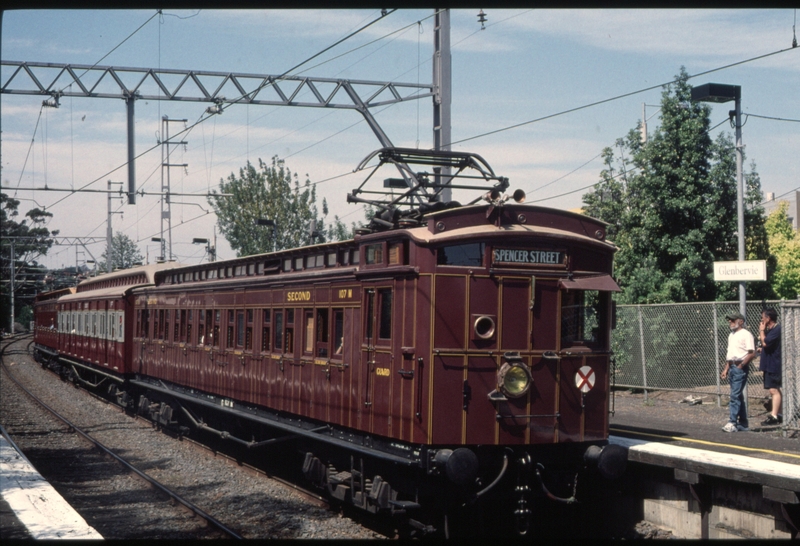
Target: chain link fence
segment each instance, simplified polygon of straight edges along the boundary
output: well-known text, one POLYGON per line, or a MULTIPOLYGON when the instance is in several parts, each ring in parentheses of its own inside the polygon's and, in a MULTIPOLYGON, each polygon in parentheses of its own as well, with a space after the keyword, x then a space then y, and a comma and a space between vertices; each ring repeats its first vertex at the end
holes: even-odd
MULTIPOLYGON (((719 406, 727 405, 730 391, 727 380, 720 379, 726 356, 729 326, 725 316, 739 310, 739 302, 704 302, 698 303, 650 305, 621 305, 617 307, 616 329, 612 332, 612 345, 615 361, 615 386, 644 390, 646 401, 648 390, 682 391, 698 395, 714 396, 719 406)), ((758 345, 758 328, 762 309, 772 307, 779 313, 778 321, 782 328, 782 383, 784 427, 794 429, 800 428, 800 393, 797 388, 800 374, 800 303, 781 301, 747 302, 747 321, 745 326, 753 335, 758 345)), ((751 361, 746 392, 749 416, 763 413, 763 404, 769 397, 769 392, 763 388, 763 375, 758 370, 758 358, 751 361)))

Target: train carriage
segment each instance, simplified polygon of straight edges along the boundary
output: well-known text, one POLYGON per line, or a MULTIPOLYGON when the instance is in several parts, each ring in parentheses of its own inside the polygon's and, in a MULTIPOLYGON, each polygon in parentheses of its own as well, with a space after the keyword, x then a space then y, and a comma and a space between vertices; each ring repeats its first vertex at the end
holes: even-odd
MULTIPOLYGON (((84 280, 76 287, 61 290, 42 295, 34 308, 36 325, 51 323, 47 336, 40 335, 35 338, 36 353, 42 363, 55 369, 64 377, 89 387, 96 387, 102 384, 111 386, 110 391, 125 399, 125 383, 131 372, 131 344, 133 324, 130 292, 136 286, 152 284, 154 273, 160 269, 173 268, 175 264, 157 264, 119 271, 84 280)), ((45 329, 37 327, 37 331, 45 329)))
MULTIPOLYGON (((606 224, 579 214, 523 204, 524 194, 506 195, 507 180, 496 176, 478 155, 397 149, 377 151, 381 163, 397 163, 408 189, 395 190, 398 180, 387 179, 390 197, 382 201, 365 200, 355 189, 348 200, 373 204, 378 214, 353 239, 212 263, 153 270, 149 281, 95 296, 85 290, 59 298, 84 330, 93 327, 92 313, 124 306, 124 349, 117 355, 127 378, 121 402, 168 428, 212 434, 268 456, 281 444, 299 453, 305 477, 337 499, 377 513, 406 514, 412 527, 429 532, 463 505, 503 506, 524 533, 532 517, 531 503, 541 497, 574 502, 576 473, 595 469, 606 478, 617 478, 625 468, 626 452, 607 443, 611 361, 612 292, 619 290, 612 277, 614 245, 605 240, 606 224), (448 186, 468 167, 479 171, 477 188, 487 193, 466 206, 439 202, 441 166, 457 169, 448 186), (410 163, 433 165, 435 175, 410 171, 410 163)), ((76 355, 72 339, 62 346, 65 354, 102 366, 102 342, 82 339, 76 355)))
POLYGON ((59 337, 64 327, 63 325, 64 315, 59 313, 59 298, 74 293, 75 289, 74 286, 36 295, 34 303, 34 341, 35 345, 43 348, 49 348, 51 355, 57 355, 57 350, 59 342, 59 337))

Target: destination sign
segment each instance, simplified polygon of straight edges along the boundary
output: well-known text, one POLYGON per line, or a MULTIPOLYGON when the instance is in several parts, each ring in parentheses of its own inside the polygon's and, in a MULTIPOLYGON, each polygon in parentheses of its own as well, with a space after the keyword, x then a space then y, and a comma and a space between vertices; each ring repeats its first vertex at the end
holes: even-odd
POLYGON ((533 264, 564 265, 565 252, 545 250, 509 249, 495 248, 493 251, 493 263, 533 264))

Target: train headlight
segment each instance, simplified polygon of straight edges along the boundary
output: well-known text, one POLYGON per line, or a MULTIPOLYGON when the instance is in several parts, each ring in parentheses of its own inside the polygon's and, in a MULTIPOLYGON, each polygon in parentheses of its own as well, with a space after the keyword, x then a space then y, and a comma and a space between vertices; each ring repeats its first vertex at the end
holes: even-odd
POLYGON ((498 373, 498 389, 505 395, 512 398, 517 398, 526 394, 532 383, 532 379, 526 366, 521 362, 516 362, 512 363, 506 362, 501 367, 498 373))

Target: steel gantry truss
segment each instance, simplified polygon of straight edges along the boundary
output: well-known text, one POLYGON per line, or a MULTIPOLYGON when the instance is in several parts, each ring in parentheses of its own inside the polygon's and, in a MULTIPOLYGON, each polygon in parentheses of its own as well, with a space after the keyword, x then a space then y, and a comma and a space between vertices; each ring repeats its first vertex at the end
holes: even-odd
MULTIPOLYGON (((52 105, 57 105, 62 97, 111 98, 122 99, 132 105, 132 100, 164 100, 213 103, 218 107, 227 104, 241 104, 351 109, 361 113, 384 147, 391 147, 391 142, 370 113, 369 109, 434 96, 435 90, 432 84, 407 83, 255 74, 173 69, 155 69, 1 60, 0 64, 5 70, 0 92, 7 94, 41 95, 53 99, 52 105)), ((211 108, 208 112, 222 111, 211 108)))

